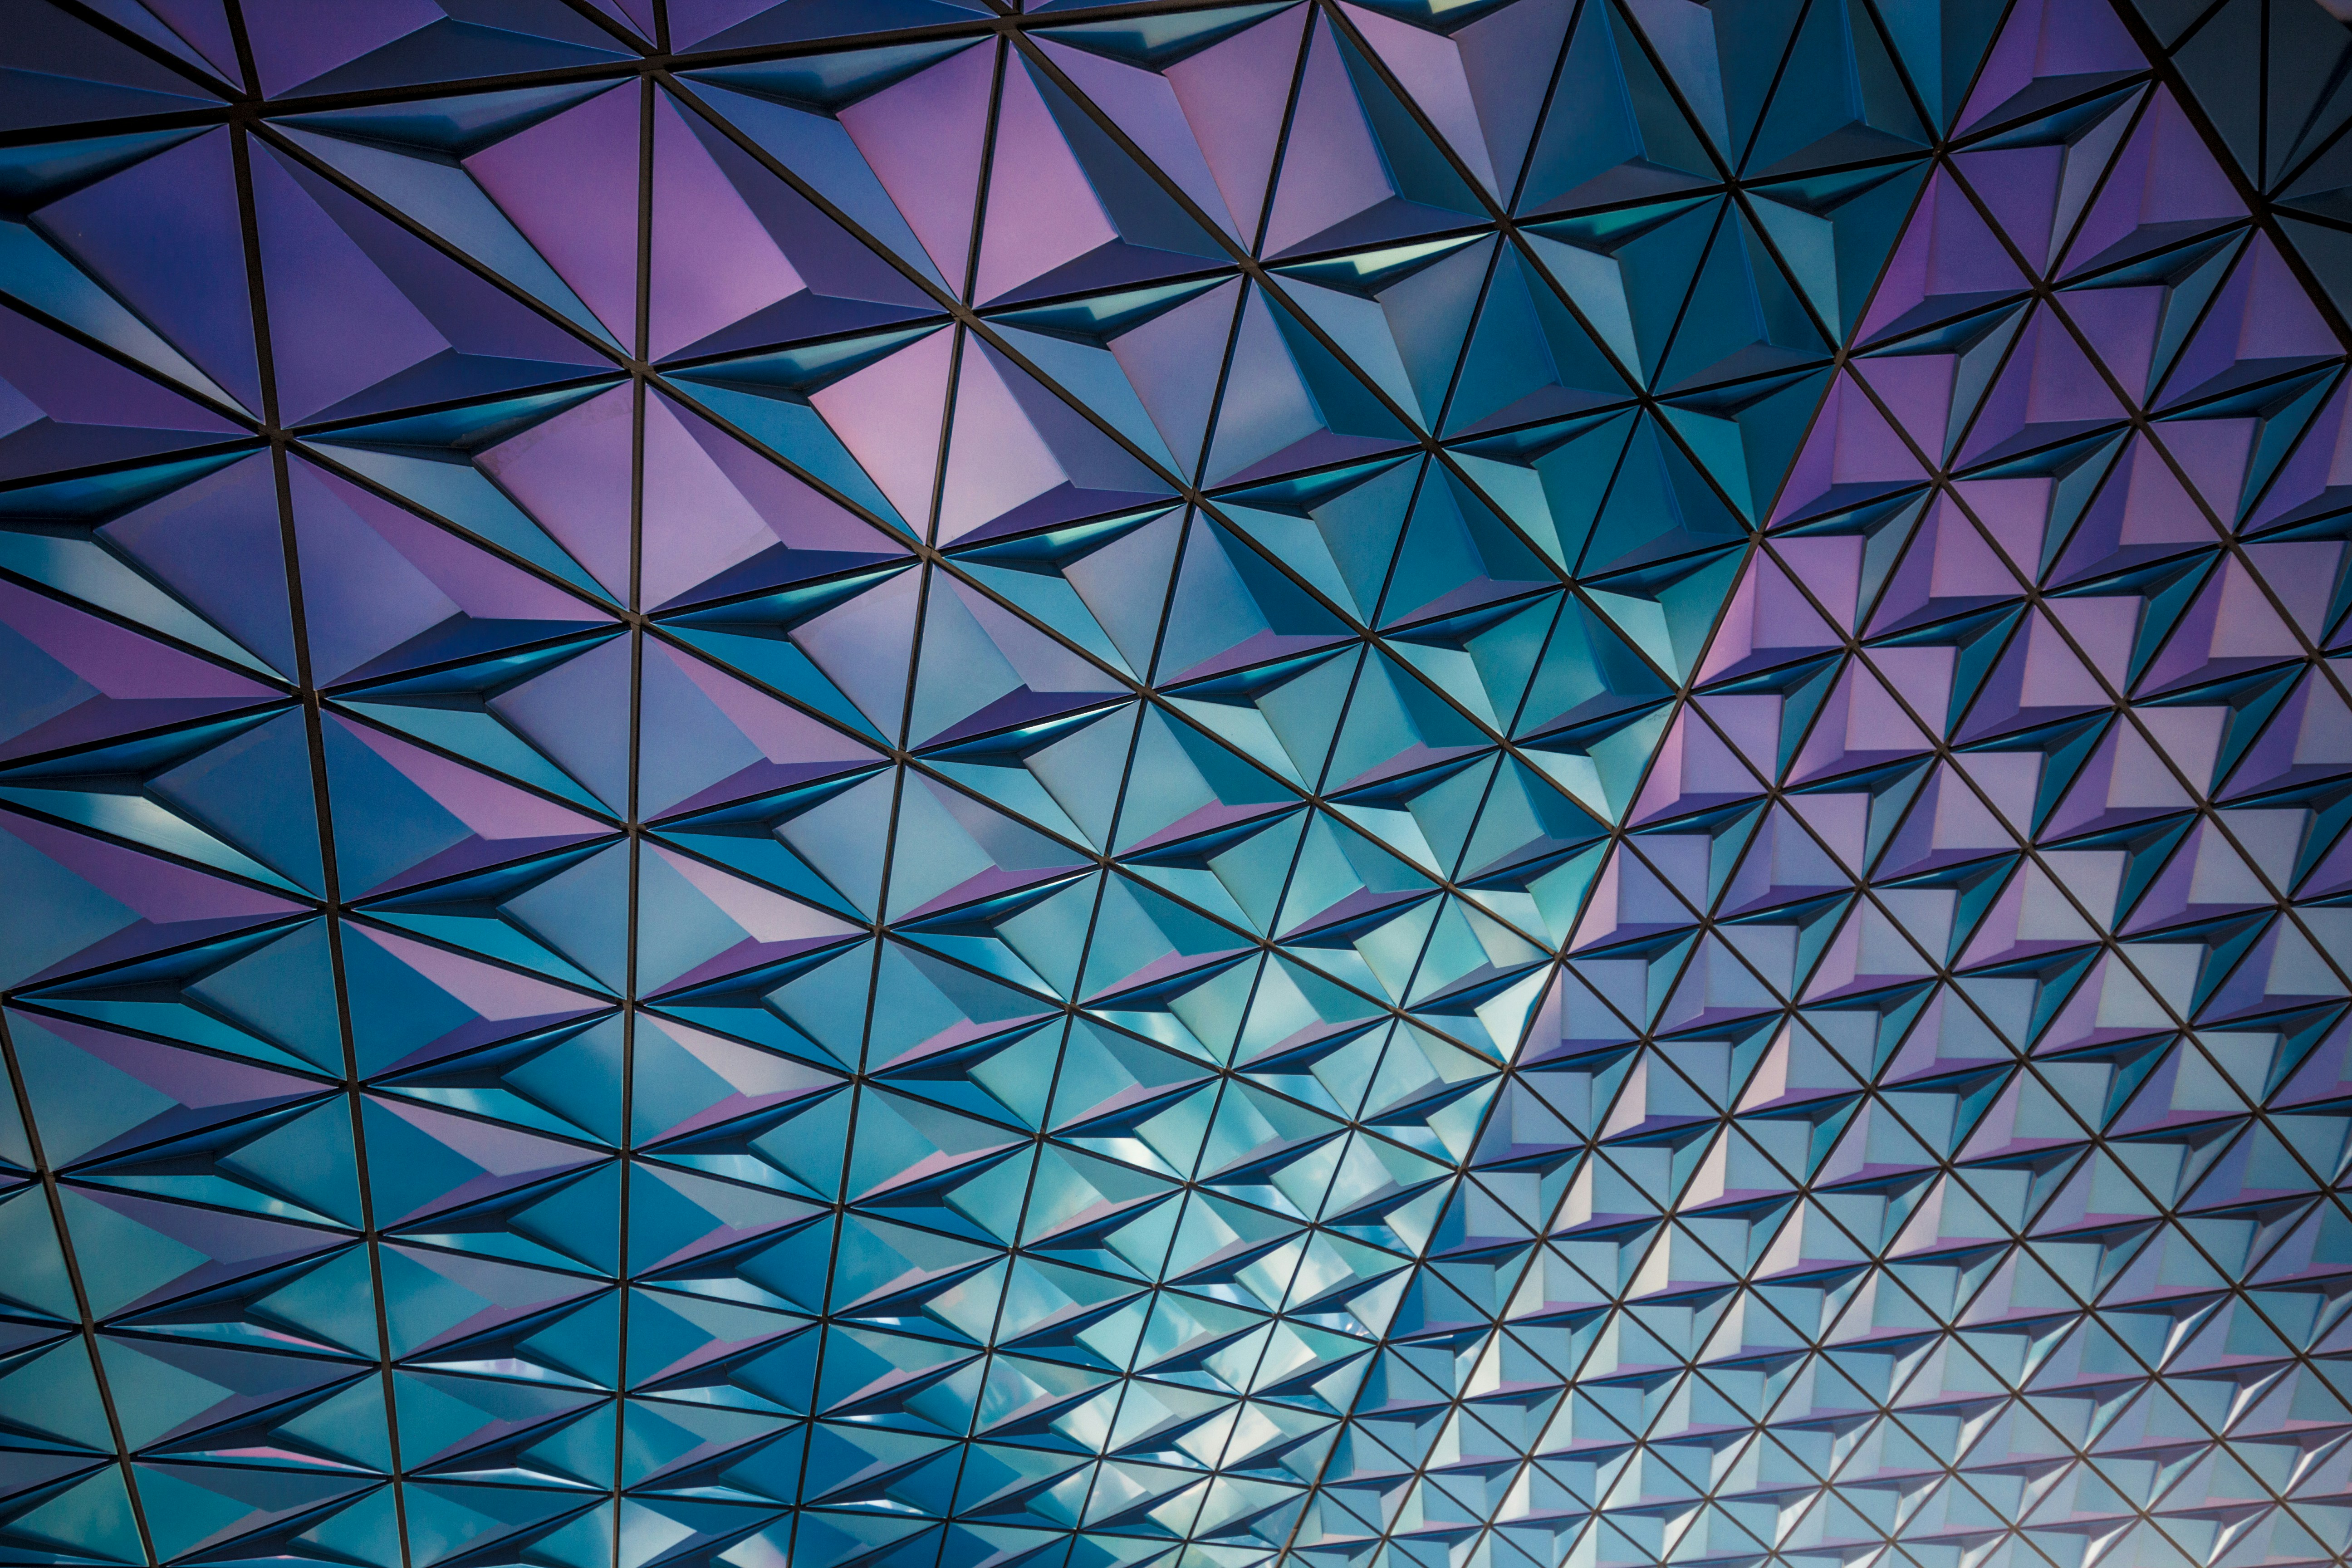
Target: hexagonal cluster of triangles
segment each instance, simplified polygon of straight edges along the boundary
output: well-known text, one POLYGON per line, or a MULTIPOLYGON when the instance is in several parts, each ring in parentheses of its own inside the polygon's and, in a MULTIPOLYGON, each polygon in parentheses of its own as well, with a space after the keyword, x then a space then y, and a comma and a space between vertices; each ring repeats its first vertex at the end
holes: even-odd
POLYGON ((2188 1568, 2341 1562, 2352 1538, 2352 736, 2351 30, 2336 0, 0 0, 0 1563, 755 1568, 2188 1568))

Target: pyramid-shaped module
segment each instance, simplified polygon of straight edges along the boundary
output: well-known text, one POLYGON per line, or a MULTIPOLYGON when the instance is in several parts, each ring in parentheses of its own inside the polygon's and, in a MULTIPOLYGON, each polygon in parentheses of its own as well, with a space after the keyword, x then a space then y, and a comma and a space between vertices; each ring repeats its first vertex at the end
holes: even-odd
POLYGON ((509 1568, 2299 1568, 2352 1553, 2352 16, 2317 0, 0 0, 0 1566, 509 1568))

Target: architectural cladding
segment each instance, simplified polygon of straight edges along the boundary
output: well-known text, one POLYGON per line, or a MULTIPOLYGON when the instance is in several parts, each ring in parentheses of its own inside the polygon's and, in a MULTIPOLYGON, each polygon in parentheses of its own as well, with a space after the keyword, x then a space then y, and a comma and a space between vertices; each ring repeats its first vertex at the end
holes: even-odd
POLYGON ((2335 0, 1325 0, 1009 7, 968 0, 0 0, 0 1565, 436 1568, 2267 1568, 2342 1562, 2352 1539, 2352 36, 2335 0))

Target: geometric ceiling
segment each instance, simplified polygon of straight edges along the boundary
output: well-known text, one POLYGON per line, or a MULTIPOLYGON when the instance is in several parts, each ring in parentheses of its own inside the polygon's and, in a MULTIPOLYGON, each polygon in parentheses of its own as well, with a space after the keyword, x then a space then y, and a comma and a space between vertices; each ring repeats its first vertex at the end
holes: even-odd
POLYGON ((2336 0, 0 0, 0 1564, 541 1568, 2258 1568, 2345 1560, 2352 1535, 2352 12, 2336 0))

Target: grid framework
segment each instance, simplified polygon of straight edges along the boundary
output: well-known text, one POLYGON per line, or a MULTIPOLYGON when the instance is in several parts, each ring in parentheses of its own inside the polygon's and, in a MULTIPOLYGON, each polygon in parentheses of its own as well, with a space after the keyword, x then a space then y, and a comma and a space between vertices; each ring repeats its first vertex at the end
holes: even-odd
POLYGON ((0 1565, 336 1564, 345 1568, 2289 1568, 2352 1550, 2352 24, 2305 0, 1297 0, 1103 5, 921 0, 0 0, 0 1565))

